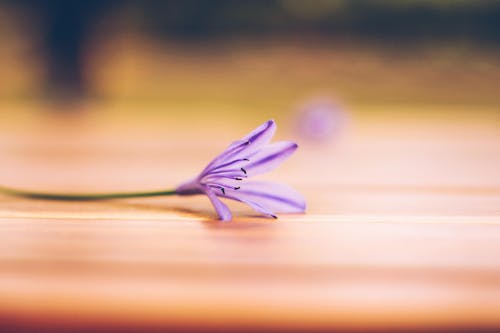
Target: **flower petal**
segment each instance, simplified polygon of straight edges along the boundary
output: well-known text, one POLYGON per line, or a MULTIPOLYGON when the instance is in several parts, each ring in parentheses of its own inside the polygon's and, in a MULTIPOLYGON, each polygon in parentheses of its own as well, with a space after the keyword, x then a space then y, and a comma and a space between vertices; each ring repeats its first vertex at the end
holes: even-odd
POLYGON ((211 161, 203 171, 202 174, 210 172, 210 170, 228 161, 250 155, 258 150, 263 145, 267 144, 273 136, 276 130, 276 125, 273 120, 269 120, 258 127, 242 139, 234 142, 219 155, 215 159, 211 161))
POLYGON ((246 165, 245 170, 249 176, 254 176, 266 172, 270 171, 274 169, 278 166, 285 160, 293 154, 298 147, 298 145, 293 142, 284 141, 270 144, 269 144, 262 148, 257 152, 251 156, 249 156, 250 162, 246 165))
POLYGON ((305 198, 295 190, 286 185, 272 182, 256 181, 252 181, 250 182, 243 182, 240 189, 236 190, 227 190, 225 197, 244 202, 252 206, 256 210, 272 216, 270 212, 283 213, 295 213, 304 212, 306 208, 305 198), (255 204, 259 207, 255 208, 251 203, 255 204))
POLYGON ((248 141, 252 144, 260 145, 265 144, 269 142, 273 136, 276 130, 276 125, 273 119, 268 121, 261 125, 255 129, 242 139, 243 140, 248 141))
POLYGON ((262 214, 276 219, 278 217, 271 211, 270 211, 258 203, 253 201, 243 199, 239 198, 238 199, 232 198, 233 199, 239 201, 248 205, 253 209, 258 212, 262 214))
POLYGON ((216 195, 211 189, 206 189, 205 192, 215 209, 221 221, 229 221, 232 219, 232 215, 229 209, 216 195))

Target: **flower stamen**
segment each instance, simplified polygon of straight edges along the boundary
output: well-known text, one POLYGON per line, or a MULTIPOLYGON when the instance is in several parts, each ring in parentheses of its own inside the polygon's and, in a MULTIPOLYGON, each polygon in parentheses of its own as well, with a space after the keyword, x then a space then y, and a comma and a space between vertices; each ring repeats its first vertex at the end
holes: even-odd
POLYGON ((237 186, 235 187, 227 185, 222 184, 210 183, 211 184, 207 184, 207 186, 221 190, 222 193, 225 194, 225 189, 239 190, 242 187, 237 186))
POLYGON ((251 161, 247 158, 242 158, 244 159, 237 159, 224 164, 218 166, 214 168, 208 173, 212 174, 216 173, 213 171, 219 170, 226 167, 230 166, 236 163, 245 161, 247 162, 251 161))

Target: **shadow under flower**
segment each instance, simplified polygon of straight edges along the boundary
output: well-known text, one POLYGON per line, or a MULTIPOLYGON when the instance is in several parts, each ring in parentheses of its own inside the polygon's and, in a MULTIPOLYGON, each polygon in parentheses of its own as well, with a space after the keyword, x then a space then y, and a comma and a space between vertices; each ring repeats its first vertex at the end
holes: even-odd
POLYGON ((268 219, 264 216, 256 214, 250 214, 246 216, 241 216, 233 221, 233 223, 221 223, 216 214, 209 210, 201 211, 198 209, 192 209, 181 205, 169 204, 163 202, 155 204, 156 203, 147 203, 127 201, 109 201, 108 204, 121 209, 130 209, 134 211, 161 213, 179 214, 180 216, 187 217, 193 217, 193 222, 201 222, 206 227, 212 229, 237 229, 260 228, 275 224, 277 221, 268 219))

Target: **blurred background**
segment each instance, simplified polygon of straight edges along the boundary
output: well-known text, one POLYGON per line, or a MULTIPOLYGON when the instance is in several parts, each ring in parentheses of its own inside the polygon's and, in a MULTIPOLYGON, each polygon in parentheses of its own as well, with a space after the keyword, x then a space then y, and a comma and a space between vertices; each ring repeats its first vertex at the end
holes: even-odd
MULTIPOLYGON (((279 116, 287 114, 299 103, 318 96, 338 99, 357 111, 365 105, 399 104, 404 105, 428 104, 452 106, 477 105, 498 107, 500 100, 497 87, 499 80, 500 2, 492 0, 465 1, 457 0, 366 1, 322 0, 309 1, 285 0, 243 2, 231 0, 145 1, 125 1, 1 0, 0 5, 0 93, 2 113, 10 106, 37 107, 44 103, 85 101, 122 109, 154 110, 168 116, 198 113, 210 114, 227 113, 230 118, 279 116)), ((59 104, 58 111, 75 112, 75 108, 59 104)))
MULTIPOLYGON (((218 148, 270 118, 276 119, 281 129, 277 137, 286 137, 339 157, 335 162, 322 164, 318 172, 338 171, 346 179, 345 170, 354 181, 406 183, 415 177, 415 163, 425 170, 416 175, 443 185, 443 178, 468 184, 489 183, 494 166, 481 174, 463 169, 454 176, 433 167, 437 163, 455 169, 466 161, 482 159, 487 153, 475 149, 485 143, 479 139, 495 136, 500 124, 500 48, 500 1, 419 0, 403 1, 285 0, 241 2, 232 0, 142 1, 1 0, 0 8, 0 139, 4 160, 0 172, 13 184, 44 182, 52 187, 65 171, 74 186, 81 174, 89 175, 88 183, 96 183, 94 176, 99 169, 95 154, 109 155, 119 146, 125 154, 144 152, 152 146, 170 156, 179 156, 179 149, 210 147, 211 139, 220 141, 218 148), (56 169, 59 176, 41 178, 32 172, 19 173, 19 165, 39 165, 46 172, 56 169), (391 152, 398 149, 397 157, 408 165, 383 172, 393 164, 391 152), (46 147, 56 147, 58 160, 47 156, 46 147), (445 160, 450 150, 443 139, 455 149, 455 157, 445 160), (363 155, 366 160, 354 159, 340 166, 355 154, 363 155), (90 145, 94 150, 89 156, 82 147, 90 145), (469 146, 457 145, 457 139, 469 146), (349 151, 343 156, 337 149, 349 151)), ((115 186, 135 172, 131 165, 121 174, 115 174, 115 186)), ((214 151, 209 150, 199 158, 210 159, 214 151)), ((299 172, 306 183, 310 172, 299 172)), ((147 168, 158 163, 142 161, 147 168)), ((169 184, 177 179, 162 179, 169 184)))
POLYGON ((170 188, 197 174, 214 155, 271 117, 278 123, 277 139, 296 140, 301 148, 269 178, 290 184, 307 197, 307 215, 281 216, 277 224, 256 217, 249 207, 229 203, 237 218, 230 224, 214 223, 215 214, 206 197, 158 198, 93 203, 49 202, 0 196, 0 328, 5 319, 18 318, 22 326, 31 316, 60 326, 90 317, 98 323, 115 317, 117 324, 129 320, 145 323, 169 321, 192 325, 220 323, 294 325, 295 321, 307 327, 320 323, 362 328, 396 322, 406 327, 441 325, 447 327, 498 328, 500 300, 498 251, 500 203, 500 1, 488 0, 177 0, 43 0, 0 0, 0 185, 47 191, 82 192, 136 191, 170 188))

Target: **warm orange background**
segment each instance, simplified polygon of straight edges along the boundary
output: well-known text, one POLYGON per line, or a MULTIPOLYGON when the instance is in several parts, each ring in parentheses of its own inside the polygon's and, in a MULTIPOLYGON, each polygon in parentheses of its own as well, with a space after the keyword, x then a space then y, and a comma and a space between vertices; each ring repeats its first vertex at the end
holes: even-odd
POLYGON ((112 19, 87 42, 84 72, 89 91, 87 98, 62 100, 47 98, 41 57, 30 49, 14 9, 5 6, 0 27, 0 185, 43 191, 93 192, 170 189, 198 172, 233 140, 238 139, 267 119, 274 118, 279 126, 275 140, 296 140, 300 147, 296 154, 276 171, 263 177, 290 184, 306 196, 308 207, 305 215, 280 215, 278 221, 261 218, 244 205, 229 203, 236 217, 232 223, 219 223, 207 197, 176 197, 75 203, 32 200, 0 195, 0 330, 55 331, 138 331, 153 330, 218 331, 390 331, 494 331, 500 329, 500 117, 500 59, 496 48, 472 41, 384 44, 372 41, 290 35, 241 37, 200 42, 158 41, 129 25, 120 28, 112 19), (298 131, 300 107, 319 98, 331 100, 342 111, 331 118, 339 125, 331 136, 314 143, 298 131))

